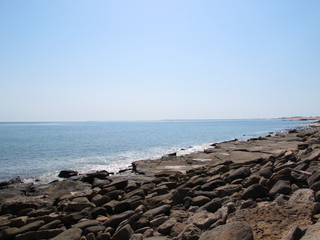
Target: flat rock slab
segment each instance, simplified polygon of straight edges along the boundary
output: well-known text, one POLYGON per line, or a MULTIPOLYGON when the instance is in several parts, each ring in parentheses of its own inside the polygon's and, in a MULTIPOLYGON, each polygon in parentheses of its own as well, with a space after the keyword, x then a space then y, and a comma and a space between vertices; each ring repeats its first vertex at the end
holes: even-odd
POLYGON ((320 236, 320 222, 317 222, 317 223, 309 227, 305 234, 300 240, 319 240, 320 236))
POLYGON ((236 163, 244 163, 254 161, 260 159, 266 159, 273 155, 277 156, 286 152, 287 151, 298 150, 298 145, 303 143, 301 138, 298 138, 296 134, 288 134, 246 141, 229 141, 215 144, 216 147, 207 149, 203 152, 192 153, 184 156, 175 156, 177 155, 166 156, 157 160, 144 160, 136 161, 135 163, 137 170, 151 175, 157 172, 166 170, 179 171, 184 174, 188 170, 206 165, 223 163, 230 160, 236 163), (201 161, 201 159, 205 159, 205 161, 201 161))
POLYGON ((214 228, 214 229, 206 232, 198 239, 200 240, 249 240, 253 240, 253 233, 251 228, 246 222, 242 222, 238 221, 240 222, 234 222, 214 228))
POLYGON ((231 215, 227 222, 242 221, 246 221, 251 227, 254 233, 255 239, 272 240, 280 239, 295 226, 303 227, 312 224, 311 218, 312 208, 311 204, 305 205, 301 204, 297 204, 293 206, 288 205, 279 207, 273 205, 261 206, 251 209, 243 209, 238 211, 231 215))

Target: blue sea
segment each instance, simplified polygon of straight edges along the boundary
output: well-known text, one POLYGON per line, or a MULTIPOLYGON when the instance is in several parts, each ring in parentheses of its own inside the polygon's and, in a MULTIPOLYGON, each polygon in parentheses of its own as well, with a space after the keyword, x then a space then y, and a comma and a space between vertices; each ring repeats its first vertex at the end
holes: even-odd
POLYGON ((56 179, 60 170, 68 169, 77 170, 81 172, 89 172, 99 170, 105 170, 116 172, 129 166, 133 160, 148 159, 155 159, 169 153, 176 152, 180 155, 195 151, 201 151, 212 143, 234 139, 244 140, 252 137, 263 136, 273 132, 283 131, 292 128, 303 126, 306 122, 297 121, 263 120, 181 120, 177 121, 98 122, 52 122, 0 123, 0 180, 8 180, 18 175, 26 181, 32 181, 38 179, 45 183, 56 179))

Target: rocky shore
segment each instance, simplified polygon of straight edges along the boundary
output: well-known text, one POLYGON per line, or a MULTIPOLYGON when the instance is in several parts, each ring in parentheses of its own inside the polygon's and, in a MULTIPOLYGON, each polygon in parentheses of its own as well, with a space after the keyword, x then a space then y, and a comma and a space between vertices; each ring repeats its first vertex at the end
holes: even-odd
POLYGON ((24 183, 18 178, 0 184, 0 240, 42 240, 46 239, 61 240, 136 240, 140 239, 159 240, 165 239, 186 240, 259 240, 263 239, 302 240, 320 239, 320 171, 320 128, 319 123, 306 130, 292 130, 285 134, 280 134, 241 141, 234 140, 215 144, 201 153, 195 153, 179 157, 174 153, 157 160, 147 160, 134 162, 132 168, 133 173, 112 176, 106 171, 79 175, 76 171, 66 170, 59 174, 65 180, 43 185, 24 183))

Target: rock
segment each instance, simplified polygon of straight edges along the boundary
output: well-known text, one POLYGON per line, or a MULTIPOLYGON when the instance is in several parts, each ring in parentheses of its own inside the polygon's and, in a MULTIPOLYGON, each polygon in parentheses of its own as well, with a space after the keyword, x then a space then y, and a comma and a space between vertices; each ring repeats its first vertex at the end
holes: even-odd
POLYGON ((186 197, 190 190, 190 188, 178 188, 173 195, 171 199, 172 200, 172 204, 176 205, 183 202, 183 199, 186 197))
POLYGON ((320 181, 314 183, 310 186, 310 190, 311 189, 316 192, 320 190, 320 181))
POLYGON ((228 223, 228 224, 217 227, 212 230, 206 232, 198 239, 201 240, 249 240, 253 240, 253 233, 251 227, 245 222, 231 222, 233 223, 228 223))
POLYGON ((111 216, 107 221, 102 224, 107 227, 117 228, 117 227, 122 221, 127 219, 131 216, 135 214, 135 212, 131 210, 124 212, 120 214, 111 216))
POLYGON ((209 202, 210 202, 210 198, 209 198, 205 196, 198 196, 193 198, 192 197, 192 201, 191 204, 197 206, 201 206, 209 202))
POLYGON ((72 226, 74 228, 79 228, 83 230, 89 227, 94 226, 99 226, 99 222, 95 220, 85 220, 87 221, 82 221, 72 226))
POLYGON ((38 230, 41 226, 45 224, 46 223, 42 220, 38 220, 40 221, 36 221, 23 226, 24 227, 19 228, 19 234, 20 234, 31 231, 38 230))
POLYGON ((125 188, 128 184, 128 180, 120 180, 118 181, 113 182, 109 185, 110 187, 114 186, 117 188, 115 189, 121 190, 125 188))
POLYGON ((247 201, 242 202, 240 206, 240 209, 251 208, 253 208, 257 206, 257 203, 255 201, 249 200, 245 200, 247 201))
POLYGON ((10 223, 10 227, 16 227, 18 228, 23 226, 27 224, 28 217, 26 216, 22 216, 14 219, 11 219, 10 223))
POLYGON ((214 180, 204 184, 204 185, 201 186, 201 190, 206 191, 211 191, 216 188, 222 186, 226 185, 225 184, 225 182, 221 180, 217 179, 218 180, 214 180))
POLYGON ((96 218, 100 215, 101 216, 105 216, 107 213, 106 209, 103 207, 97 207, 93 209, 92 209, 89 214, 93 217, 91 218, 96 218))
POLYGON ((313 185, 314 183, 320 180, 320 171, 317 171, 313 173, 307 180, 309 186, 313 185))
POLYGON ((162 217, 158 217, 150 221, 151 228, 152 227, 157 227, 159 226, 169 219, 169 217, 167 216, 160 216, 162 217))
POLYGON ((218 199, 213 199, 213 200, 207 203, 201 207, 197 210, 199 212, 203 210, 205 210, 209 212, 214 213, 220 208, 222 207, 221 201, 218 199))
POLYGON ((59 229, 48 229, 40 230, 35 233, 35 239, 50 239, 55 237, 65 231, 63 230, 65 229, 61 228, 59 229))
POLYGON ((188 224, 183 230, 174 240, 198 240, 201 233, 201 230, 199 228, 192 224, 188 224))
POLYGON ((307 204, 313 203, 315 200, 314 192, 310 189, 299 189, 293 193, 289 200, 289 203, 294 204, 302 203, 307 204))
POLYGON ((220 212, 217 211, 216 213, 211 213, 204 210, 203 211, 197 212, 193 215, 188 218, 187 223, 193 224, 197 227, 201 229, 208 229, 211 225, 222 217, 220 212))
POLYGON ((263 168, 257 172, 258 175, 263 177, 267 179, 269 179, 272 175, 273 174, 272 169, 271 167, 266 167, 264 168, 263 168))
POLYGON ((143 240, 144 239, 143 234, 133 234, 130 239, 131 240, 143 240))
POLYGON ((246 167, 241 167, 235 170, 231 170, 229 174, 228 179, 230 182, 237 179, 243 179, 249 176, 250 176, 251 172, 250 168, 246 167))
POLYGON ((232 195, 234 193, 239 192, 242 188, 242 186, 238 184, 230 184, 228 185, 222 186, 215 189, 214 192, 215 193, 220 197, 224 197, 232 195))
POLYGON ((300 240, 319 240, 320 232, 320 222, 318 222, 313 225, 309 226, 309 227, 304 235, 300 240))
POLYGON ((169 235, 173 226, 177 223, 177 220, 173 218, 170 218, 158 227, 158 232, 164 235, 169 235))
POLYGON ((294 181, 301 182, 307 182, 307 180, 311 175, 311 173, 309 172, 294 169, 291 173, 291 176, 294 181))
POLYGON ((83 231, 79 228, 71 228, 65 231, 53 238, 50 240, 80 240, 82 232, 83 231))
POLYGON ((92 187, 102 187, 111 183, 112 182, 108 179, 102 179, 94 178, 92 182, 92 187))
POLYGON ((300 240, 301 238, 305 233, 306 232, 302 230, 298 227, 293 227, 286 235, 286 236, 281 239, 284 240, 300 240))
POLYGON ((154 217, 155 216, 160 215, 158 214, 163 214, 167 215, 169 212, 171 208, 171 206, 167 204, 166 204, 164 205, 163 205, 153 209, 151 209, 145 212, 144 215, 150 215, 154 217))
POLYGON ((83 175, 85 176, 82 176, 80 180, 83 182, 90 183, 88 184, 93 184, 94 180, 97 179, 101 179, 101 180, 105 179, 109 176, 109 172, 105 171, 98 171, 94 173, 90 173, 83 175))
POLYGON ((55 220, 53 221, 52 221, 40 227, 40 230, 51 229, 55 228, 62 224, 63 223, 59 220, 55 220))
POLYGON ((130 225, 128 224, 126 225, 117 231, 115 233, 112 237, 112 240, 129 240, 134 232, 133 231, 130 225))
POLYGON ((267 184, 267 188, 270 189, 280 180, 290 181, 291 179, 291 173, 292 169, 290 168, 285 168, 275 173, 268 179, 267 184))
POLYGON ((18 233, 19 235, 19 229, 15 227, 10 227, 12 228, 7 228, 2 230, 0 233, 0 239, 4 240, 8 240, 13 239, 18 233))
POLYGON ((78 173, 77 171, 69 170, 63 170, 59 173, 58 177, 63 178, 69 178, 75 176, 79 175, 78 174, 78 173))
POLYGON ((186 225, 183 221, 183 223, 178 221, 172 228, 170 233, 170 237, 173 238, 178 236, 183 230, 186 226, 186 225))
POLYGON ((276 196, 275 195, 280 193, 281 194, 287 195, 291 193, 291 187, 290 182, 282 180, 279 180, 279 181, 275 183, 275 184, 269 192, 269 195, 272 197, 276 196))
POLYGON ((63 207, 65 211, 70 212, 79 212, 86 208, 95 208, 96 206, 92 203, 85 197, 74 198, 71 202, 64 204, 64 206, 63 207))
POLYGON ((119 203, 115 204, 114 208, 114 212, 117 214, 130 210, 131 205, 130 204, 127 200, 123 200, 125 201, 117 202, 119 203))
POLYGON ((261 198, 267 195, 268 191, 268 189, 259 184, 254 184, 244 190, 242 197, 243 199, 247 199, 251 198, 255 199, 257 198, 261 198))
POLYGON ((106 228, 106 227, 99 225, 95 225, 97 226, 92 226, 85 228, 84 233, 84 235, 86 235, 90 233, 94 233, 95 235, 100 232, 103 232, 106 228))
POLYGON ((262 177, 257 175, 252 175, 250 176, 243 181, 242 182, 242 186, 246 188, 247 188, 252 185, 255 184, 259 183, 259 181, 260 181, 262 177))

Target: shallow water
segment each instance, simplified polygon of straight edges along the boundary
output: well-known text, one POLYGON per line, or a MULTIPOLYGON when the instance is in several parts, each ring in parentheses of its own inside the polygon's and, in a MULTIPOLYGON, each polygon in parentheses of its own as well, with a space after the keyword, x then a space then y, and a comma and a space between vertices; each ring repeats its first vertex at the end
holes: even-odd
POLYGON ((212 143, 236 138, 241 140, 291 128, 302 126, 305 122, 297 121, 263 120, 198 120, 196 121, 150 121, 128 122, 46 122, 24 123, 0 123, 0 180, 7 180, 16 176, 26 179, 32 179, 37 178, 45 182, 55 179, 60 170, 67 169, 73 169, 82 172, 86 172, 103 169, 115 172, 128 166, 132 161, 142 159, 155 159, 169 153, 178 151, 178 154, 184 154, 193 151, 200 151, 212 143))

